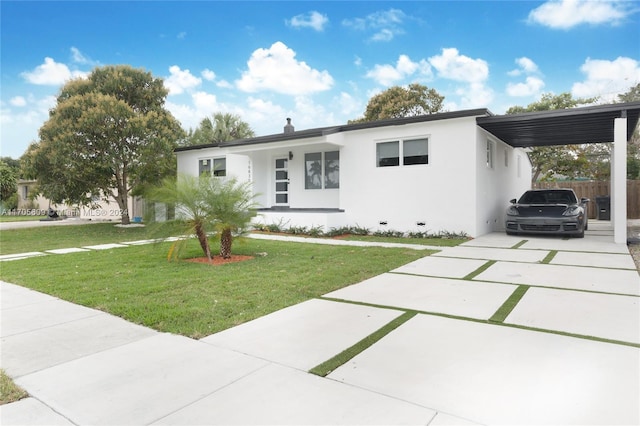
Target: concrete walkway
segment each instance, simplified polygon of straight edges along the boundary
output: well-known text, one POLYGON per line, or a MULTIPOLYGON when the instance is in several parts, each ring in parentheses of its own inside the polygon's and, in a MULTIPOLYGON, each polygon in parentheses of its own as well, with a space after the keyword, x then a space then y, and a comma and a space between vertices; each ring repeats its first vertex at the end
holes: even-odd
POLYGON ((387 273, 199 340, 150 330, 114 316, 7 283, 0 283, 2 344, 0 365, 31 397, 0 407, 0 424, 131 424, 405 424, 438 425, 463 424, 640 424, 640 277, 625 245, 614 244, 609 224, 591 223, 586 239, 561 239, 490 234, 408 264, 387 273), (307 372, 409 311, 418 313, 382 339, 322 378, 307 372))

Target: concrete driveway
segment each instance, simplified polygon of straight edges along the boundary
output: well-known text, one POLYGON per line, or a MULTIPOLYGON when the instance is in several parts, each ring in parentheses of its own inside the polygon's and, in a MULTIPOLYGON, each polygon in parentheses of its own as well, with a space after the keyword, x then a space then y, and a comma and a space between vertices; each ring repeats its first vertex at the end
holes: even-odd
POLYGON ((640 424, 640 277, 625 245, 614 244, 609 223, 592 223, 584 240, 490 234, 408 264, 395 270, 197 341, 147 329, 113 316, 6 283, 0 284, 2 300, 2 367, 33 397, 0 407, 1 424, 510 424, 640 424), (367 337, 407 311, 416 314, 375 343, 322 378, 307 371, 367 337))

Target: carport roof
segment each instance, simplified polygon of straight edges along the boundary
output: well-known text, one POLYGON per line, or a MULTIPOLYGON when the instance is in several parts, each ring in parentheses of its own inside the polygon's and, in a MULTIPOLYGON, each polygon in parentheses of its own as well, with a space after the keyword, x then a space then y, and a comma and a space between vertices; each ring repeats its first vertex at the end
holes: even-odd
POLYGON ((479 126, 513 147, 527 147, 593 143, 614 141, 614 119, 627 116, 627 140, 629 140, 638 122, 640 114, 640 102, 630 102, 568 109, 495 116, 477 117, 476 121, 479 126))

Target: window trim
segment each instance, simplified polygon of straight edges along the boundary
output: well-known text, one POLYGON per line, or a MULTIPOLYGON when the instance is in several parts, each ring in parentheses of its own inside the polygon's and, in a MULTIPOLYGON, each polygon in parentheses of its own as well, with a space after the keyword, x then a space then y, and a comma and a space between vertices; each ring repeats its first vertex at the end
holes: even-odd
POLYGON ((495 163, 495 142, 490 139, 486 139, 486 164, 487 168, 492 169, 494 169, 495 163))
POLYGON ((340 150, 332 150, 330 151, 313 151, 304 153, 304 165, 303 169, 305 186, 304 190, 323 190, 340 189, 340 150), (336 186, 327 187, 327 159, 325 155, 329 153, 337 153, 338 169, 337 168, 338 177, 336 186), (320 161, 320 171, 319 176, 320 182, 319 186, 309 187, 309 178, 307 166, 308 161, 320 161), (318 155, 320 156, 319 160, 307 160, 307 156, 311 155, 318 155))
MULTIPOLYGON (((376 168, 397 167, 428 166, 430 165, 430 161, 431 139, 430 135, 416 135, 418 136, 413 136, 401 138, 375 141, 376 147, 376 168), (405 143, 410 142, 417 142, 420 141, 426 141, 426 162, 424 163, 420 162, 407 164, 405 162, 406 157, 405 154, 405 143), (394 164, 380 165, 379 145, 384 144, 391 144, 394 143, 398 145, 398 164, 394 164)), ((387 157, 391 159, 396 157, 387 157)))
POLYGON ((227 160, 226 156, 214 156, 210 157, 198 158, 198 176, 201 176, 206 173, 210 176, 217 177, 227 177, 227 160), (216 161, 224 161, 224 169, 219 169, 217 172, 215 168, 216 161), (201 171, 203 162, 207 162, 208 170, 201 171))

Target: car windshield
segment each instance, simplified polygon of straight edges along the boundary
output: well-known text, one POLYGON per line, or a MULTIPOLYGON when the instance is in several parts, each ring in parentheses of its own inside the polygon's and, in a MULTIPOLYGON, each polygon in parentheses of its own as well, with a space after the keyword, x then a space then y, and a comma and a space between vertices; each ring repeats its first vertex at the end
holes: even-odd
POLYGON ((551 190, 549 191, 528 191, 520 198, 519 203, 522 204, 574 204, 578 202, 573 191, 559 190, 551 190))

